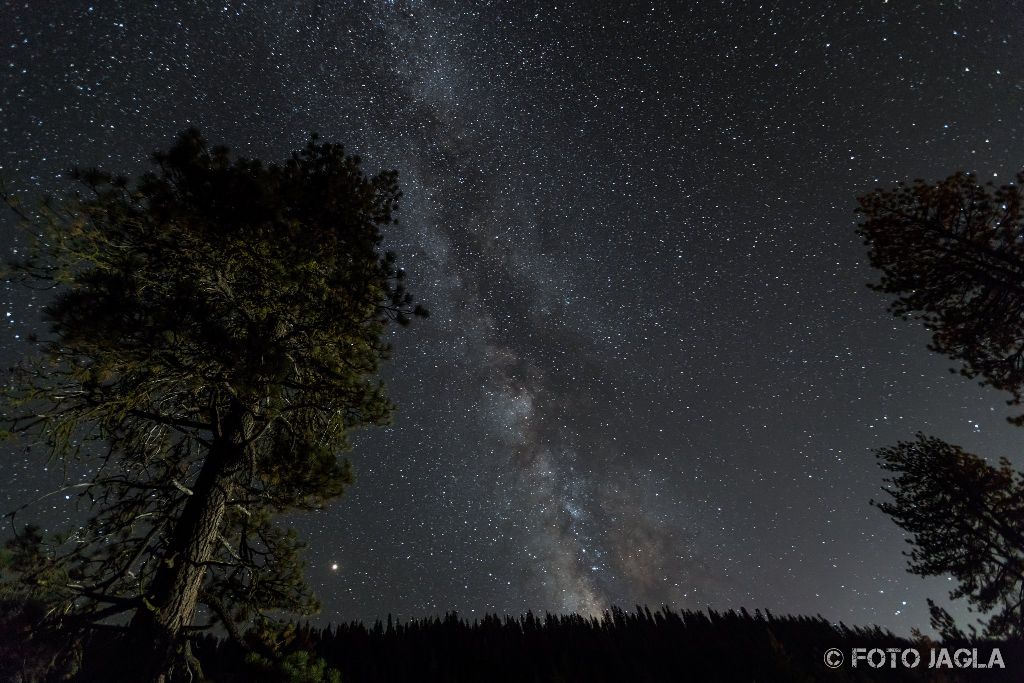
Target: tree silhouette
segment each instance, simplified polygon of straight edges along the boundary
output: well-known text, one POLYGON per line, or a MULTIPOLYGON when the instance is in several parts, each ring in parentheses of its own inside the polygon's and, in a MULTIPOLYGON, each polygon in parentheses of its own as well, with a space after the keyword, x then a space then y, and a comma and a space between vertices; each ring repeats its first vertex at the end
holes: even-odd
MULTIPOLYGON (((924 576, 953 576, 959 583, 950 596, 955 599, 965 597, 973 607, 984 613, 995 611, 986 626, 987 634, 993 637, 1024 635, 1024 475, 1015 471, 1004 458, 996 468, 978 457, 936 438, 919 435, 916 440, 881 449, 878 453, 882 467, 895 475, 885 480, 890 499, 875 504, 910 535, 909 571, 924 576)), ((935 625, 944 635, 958 637, 961 633, 938 606, 930 601, 935 625)))
MULTIPOLYGON (((1024 396, 1024 230, 1020 182, 999 187, 979 183, 972 175, 959 173, 932 185, 919 180, 892 190, 877 190, 858 199, 863 219, 858 231, 868 245, 871 264, 882 271, 882 279, 872 288, 896 296, 889 309, 898 317, 921 320, 932 335, 930 348, 959 362, 961 374, 1009 393, 1008 405, 1020 405, 1024 396)), ((919 435, 917 440, 877 451, 883 468, 895 476, 886 480, 890 500, 876 504, 910 535, 909 571, 923 575, 950 575, 959 582, 950 597, 964 597, 981 612, 996 610, 985 626, 987 635, 1024 637, 1024 477, 1003 459, 997 467, 938 439, 919 435)), ((950 636, 960 635, 948 613, 930 601, 933 627, 950 636)), ((1024 414, 1009 418, 1016 425, 1024 425, 1024 414)))
POLYGON ((341 146, 315 141, 278 166, 231 156, 225 147, 209 148, 197 130, 189 130, 135 182, 95 170, 74 172, 84 192, 31 213, 13 204, 38 235, 29 257, 13 265, 13 273, 31 285, 56 287, 57 295, 45 311, 51 332, 39 342, 39 356, 18 369, 5 409, 9 431, 90 473, 89 479, 70 488, 90 509, 88 523, 55 543, 24 534, 10 542, 8 594, 47 595, 49 624, 76 631, 93 626, 128 630, 130 680, 163 681, 188 652, 188 638, 198 629, 220 625, 238 637, 240 625, 281 612, 309 613, 317 605, 303 582, 299 540, 273 523, 281 511, 319 508, 352 482, 348 462, 338 460, 351 429, 386 422, 392 408, 375 373, 390 349, 382 337, 387 323, 426 314, 405 291, 393 254, 380 252, 381 229, 391 224, 400 196, 394 171, 368 177, 341 146))
MULTIPOLYGON (((614 608, 600 616, 527 614, 516 617, 487 615, 469 621, 455 614, 408 621, 393 620, 367 625, 358 622, 337 624, 321 629, 299 624, 292 639, 278 647, 285 655, 277 669, 293 668, 315 673, 336 669, 345 683, 395 683, 411 681, 443 681, 447 683, 507 683, 564 681, 654 683, 669 681, 709 681, 720 682, 783 681, 906 682, 974 680, 967 672, 927 669, 932 642, 901 638, 879 627, 852 627, 817 616, 779 616, 766 612, 676 611, 665 606, 655 610, 637 607, 634 613, 614 608), (915 668, 851 667, 849 657, 853 648, 915 648, 923 663, 915 668), (828 668, 822 659, 830 647, 846 653, 848 659, 839 670, 828 668)), ((263 678, 262 662, 242 650, 235 642, 206 635, 197 642, 196 651, 212 680, 222 683, 304 680, 287 674, 263 678)), ((980 662, 988 663, 993 646, 999 648, 1006 668, 996 667, 984 671, 985 681, 1019 681, 1024 660, 1024 643, 969 643, 963 640, 942 645, 955 649, 962 646, 978 648, 980 662)))
MULTIPOLYGON (((1011 405, 1020 405, 1024 391, 1024 241, 1022 235, 1022 197, 1020 184, 997 187, 981 184, 971 175, 959 173, 931 186, 919 180, 891 191, 877 190, 858 199, 863 220, 858 231, 869 247, 870 264, 882 271, 882 280, 871 288, 896 296, 889 309, 894 315, 921 320, 932 335, 930 348, 961 363, 960 373, 1011 394, 1011 405)), ((1023 415, 1012 419, 1017 424, 1024 423, 1023 415)))

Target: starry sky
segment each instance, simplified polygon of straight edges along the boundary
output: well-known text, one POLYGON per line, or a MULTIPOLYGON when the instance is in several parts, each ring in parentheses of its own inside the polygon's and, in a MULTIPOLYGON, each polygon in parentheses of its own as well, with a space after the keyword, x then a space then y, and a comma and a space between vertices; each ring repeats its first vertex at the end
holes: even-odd
MULTIPOLYGON (((187 125, 246 156, 281 160, 315 131, 361 155, 370 171, 396 167, 405 194, 398 227, 387 238, 432 317, 393 333, 394 357, 384 374, 399 408, 393 426, 361 432, 350 455, 358 482, 327 510, 289 519, 310 543, 308 575, 324 603, 320 622, 444 613, 598 612, 609 605, 768 609, 895 628, 927 627, 926 596, 943 597, 950 583, 906 574, 901 532, 870 504, 883 479, 870 450, 925 431, 986 455, 1024 464, 1002 395, 948 373, 949 362, 927 351, 925 331, 887 315, 885 299, 864 287, 874 277, 855 232, 855 196, 902 179, 939 179, 961 168, 998 181, 1022 168, 1024 11, 1009 0, 933 1, 470 2, 185 3, 97 2, 4 2, 0 24, 0 177, 28 198, 69 187, 61 172, 76 164, 137 173, 187 125)), ((9 286, 4 291, 0 360, 11 365, 31 349, 25 335, 39 326, 39 297, 9 286)), ((9 449, 0 494, 5 511, 53 487, 58 474, 9 449)), ((59 495, 42 503, 36 514, 54 528, 76 517, 71 503, 59 495)), ((2 219, 2 250, 19 248, 13 219, 2 219)))

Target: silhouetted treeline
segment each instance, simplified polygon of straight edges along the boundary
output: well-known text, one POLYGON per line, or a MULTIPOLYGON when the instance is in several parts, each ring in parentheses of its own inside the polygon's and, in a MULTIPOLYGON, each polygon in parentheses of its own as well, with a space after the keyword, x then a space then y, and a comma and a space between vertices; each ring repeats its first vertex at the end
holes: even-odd
MULTIPOLYGON (((1024 647, 1019 643, 937 643, 907 640, 877 627, 850 627, 817 617, 775 616, 767 612, 679 612, 664 608, 655 612, 639 607, 632 613, 614 609, 598 619, 572 615, 538 617, 530 613, 520 618, 489 616, 470 622, 456 615, 398 623, 389 618, 370 627, 357 622, 319 629, 299 624, 286 650, 324 659, 327 667, 340 670, 343 683, 376 683, 420 681, 477 682, 734 681, 958 681, 962 680, 1019 681, 1024 670, 1024 647), (992 645, 999 646, 1006 670, 929 669, 930 648, 978 647, 981 662, 987 663, 992 645), (896 667, 872 668, 863 660, 853 669, 848 658, 853 648, 917 648, 922 656, 917 668, 896 667), (824 666, 824 653, 834 647, 844 653, 845 661, 835 670, 824 666)), ((208 636, 193 648, 207 678, 218 683, 232 683, 254 680, 245 663, 246 653, 237 643, 208 636)))

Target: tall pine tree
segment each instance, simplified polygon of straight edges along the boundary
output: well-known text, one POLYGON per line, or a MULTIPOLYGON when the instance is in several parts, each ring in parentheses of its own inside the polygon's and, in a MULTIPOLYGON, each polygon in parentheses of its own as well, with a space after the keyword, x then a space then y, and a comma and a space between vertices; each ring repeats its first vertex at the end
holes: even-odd
POLYGON ((50 454, 88 469, 90 480, 73 491, 90 506, 89 520, 58 543, 44 543, 37 534, 13 540, 8 590, 47 602, 47 624, 83 634, 98 626, 126 630, 131 673, 113 674, 140 681, 169 681, 187 653, 188 636, 201 627, 220 624, 235 636, 245 623, 278 611, 309 613, 316 605, 303 581, 298 538, 274 523, 284 511, 318 509, 351 482, 349 464, 339 458, 353 428, 387 422, 392 408, 375 373, 390 351, 384 339, 386 325, 426 314, 405 291, 393 254, 381 252, 382 229, 392 224, 400 196, 394 171, 368 177, 341 146, 313 141, 281 165, 234 157, 224 147, 209 148, 197 130, 188 130, 167 153, 154 155, 155 169, 134 181, 93 170, 73 174, 83 189, 65 202, 22 214, 37 235, 30 256, 14 265, 13 274, 34 286, 54 286, 56 295, 45 311, 50 330, 38 341, 39 355, 18 370, 6 407, 7 429, 30 444, 44 445, 50 454))

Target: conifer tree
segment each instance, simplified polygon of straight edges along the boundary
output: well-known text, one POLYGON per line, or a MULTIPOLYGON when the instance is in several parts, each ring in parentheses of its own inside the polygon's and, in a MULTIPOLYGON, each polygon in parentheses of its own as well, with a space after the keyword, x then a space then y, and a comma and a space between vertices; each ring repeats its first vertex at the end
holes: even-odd
POLYGON ((72 174, 83 189, 64 201, 29 211, 9 200, 36 234, 30 256, 13 265, 13 275, 31 285, 55 288, 45 314, 50 330, 38 339, 38 355, 18 369, 5 408, 6 429, 18 439, 89 472, 89 480, 71 489, 88 508, 88 521, 55 544, 23 534, 9 543, 13 554, 33 561, 8 561, 7 594, 46 595, 47 624, 82 634, 97 626, 125 630, 130 647, 123 678, 138 681, 173 681, 182 670, 190 634, 218 623, 237 638, 244 624, 280 611, 308 614, 317 605, 303 581, 299 539, 274 521, 282 511, 319 509, 352 482, 349 464, 340 458, 352 429, 387 422, 392 409, 376 373, 390 350, 384 338, 386 325, 426 314, 405 291, 393 253, 381 253, 382 230, 393 223, 400 196, 395 171, 367 177, 357 157, 315 139, 280 165, 234 157, 224 147, 209 147, 197 130, 188 130, 168 152, 154 155, 155 169, 133 181, 93 169, 72 174))
MULTIPOLYGON (((957 361, 960 374, 1008 393, 1011 407, 1024 403, 1024 214, 1023 173, 1010 185, 983 184, 970 174, 958 173, 933 185, 920 180, 889 190, 879 189, 860 198, 860 233, 869 248, 870 262, 883 273, 874 289, 894 296, 890 309, 898 317, 920 320, 932 335, 930 348, 957 361)), ((958 581, 950 597, 967 599, 969 605, 988 616, 984 634, 994 637, 1024 637, 1024 476, 1003 459, 996 467, 959 447, 919 434, 917 440, 878 450, 881 466, 892 476, 885 481, 888 498, 876 505, 910 535, 909 569, 924 576, 951 576, 958 581)), ((933 627, 948 638, 963 635, 949 614, 930 600, 933 627)), ((1024 414, 1009 418, 1012 424, 1024 425, 1024 414)))
MULTIPOLYGON (((910 535, 911 549, 907 554, 909 571, 922 576, 948 576, 958 581, 950 594, 953 599, 964 598, 972 609, 987 616, 985 634, 994 637, 1024 637, 1024 477, 1003 458, 995 467, 979 457, 939 439, 918 434, 916 439, 878 450, 881 467, 891 475, 886 481, 887 500, 874 503, 910 535)), ((933 627, 945 637, 954 639, 965 635, 945 609, 929 599, 933 627)))

